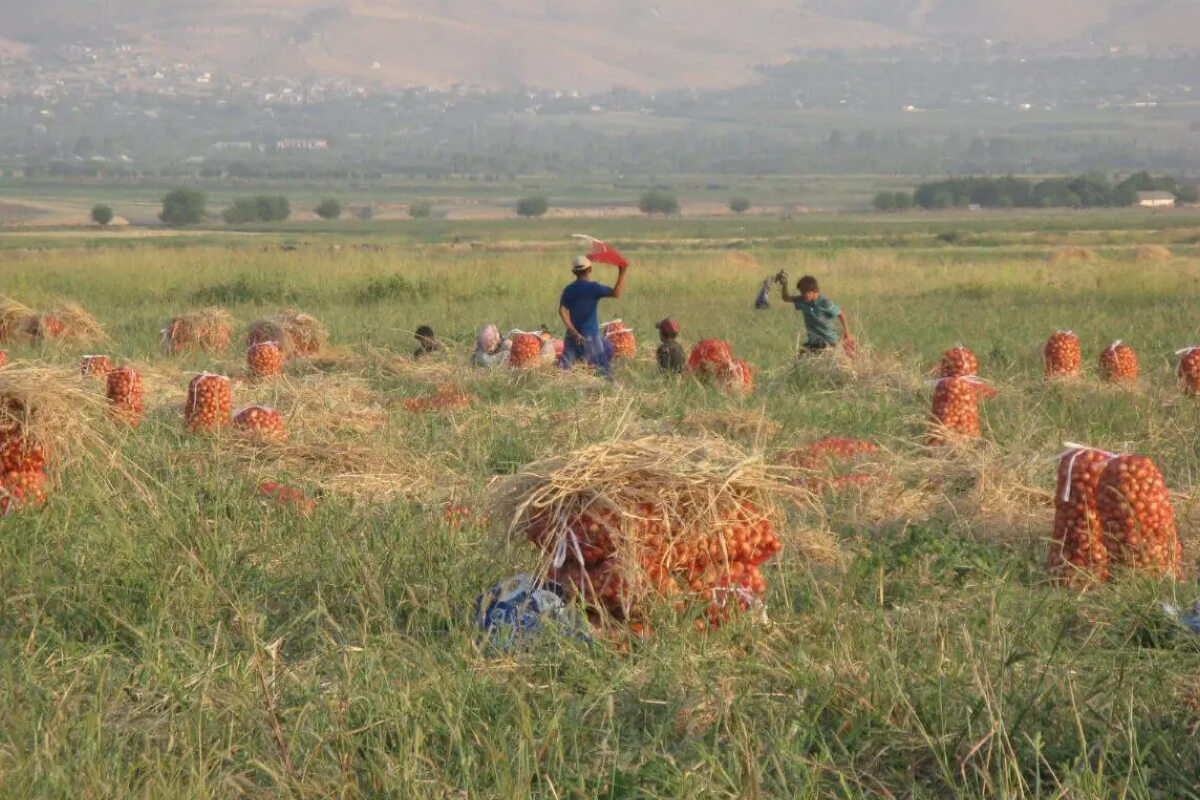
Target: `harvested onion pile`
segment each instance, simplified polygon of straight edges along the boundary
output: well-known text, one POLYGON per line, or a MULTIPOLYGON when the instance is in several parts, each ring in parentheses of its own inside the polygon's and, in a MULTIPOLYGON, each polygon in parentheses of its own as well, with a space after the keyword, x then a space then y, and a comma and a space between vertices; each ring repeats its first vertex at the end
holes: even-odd
POLYGON ((113 416, 135 426, 142 419, 144 412, 143 402, 144 390, 140 374, 131 368, 125 367, 111 370, 106 376, 106 395, 111 405, 113 416))
POLYGON ((973 351, 963 346, 959 345, 944 352, 938 368, 938 377, 955 377, 974 376, 978 374, 978 361, 973 351))
POLYGON ((699 377, 710 379, 728 390, 753 391, 755 374, 752 366, 746 361, 734 358, 730 346, 722 340, 707 339, 699 342, 693 347, 688 360, 688 372, 699 377))
POLYGON ((106 355, 83 355, 81 362, 81 373, 83 377, 106 377, 113 369, 113 365, 111 359, 106 355))
POLYGON ((162 331, 162 344, 165 351, 172 354, 194 351, 213 353, 228 349, 232 341, 232 322, 228 312, 219 308, 209 308, 183 314, 168 321, 162 331))
POLYGON ((1070 587, 1085 586, 1089 580, 1105 581, 1109 578, 1108 555, 1098 508, 1096 493, 1102 473, 1113 455, 1099 450, 1070 445, 1070 449, 1060 457, 1056 490, 1054 527, 1047 563, 1048 573, 1062 585, 1070 587))
POLYGON ((620 319, 606 324, 603 328, 603 335, 613 344, 613 357, 618 359, 627 358, 633 358, 636 354, 636 341, 633 331, 626 326, 620 319))
POLYGON ((280 314, 250 323, 246 339, 247 348, 263 342, 274 342, 286 356, 313 356, 319 354, 327 342, 328 332, 321 322, 310 315, 291 309, 280 314))
POLYGON ((1044 360, 1044 368, 1046 377, 1067 377, 1079 375, 1082 365, 1082 354, 1078 338, 1072 331, 1060 331, 1052 335, 1046 343, 1043 350, 1044 360))
POLYGON ((1190 395, 1200 395, 1200 348, 1194 347, 1180 351, 1176 354, 1181 356, 1177 369, 1177 376, 1184 393, 1190 395))
POLYGON ((1124 455, 1110 460, 1101 474, 1096 492, 1097 504, 1110 564, 1136 570, 1178 578, 1182 570, 1182 552, 1169 495, 1162 475, 1149 457, 1124 455))
POLYGON ((0 413, 0 516, 4 516, 21 507, 41 505, 46 502, 46 478, 47 454, 44 446, 30 437, 26 429, 30 416, 23 403, 12 398, 5 398, 0 413))
POLYGON ((542 339, 535 333, 518 333, 512 340, 509 361, 509 366, 524 369, 538 367, 542 362, 542 339))
POLYGON ((978 381, 965 377, 940 378, 936 383, 932 404, 932 417, 935 424, 929 435, 930 444, 943 444, 954 438, 974 438, 979 436, 981 431, 978 407, 978 381))
POLYGON ((549 561, 549 576, 588 603, 599 618, 641 623, 651 604, 665 599, 681 611, 699 605, 698 627, 707 628, 757 604, 768 587, 760 566, 782 549, 767 504, 775 494, 790 492, 785 483, 723 442, 650 436, 643 440, 611 442, 592 446, 574 454, 534 464, 515 476, 499 479, 497 508, 513 517, 509 531, 534 543, 549 561))
POLYGON ((434 393, 428 396, 407 398, 403 402, 403 407, 413 413, 418 413, 463 408, 469 407, 473 399, 471 395, 460 392, 457 386, 452 383, 438 385, 434 393))
POLYGON ((193 378, 189 385, 185 409, 185 416, 188 428, 193 433, 211 431, 231 424, 233 403, 231 383, 227 377, 209 373, 203 373, 193 378))
POLYGON ((282 352, 276 343, 267 341, 254 344, 249 347, 247 353, 247 364, 250 371, 254 376, 260 379, 267 379, 279 376, 282 372, 283 358, 282 352))
POLYGON ((316 508, 316 502, 300 489, 268 481, 260 484, 256 492, 260 497, 272 499, 278 505, 296 510, 305 515, 311 514, 316 508))
POLYGON ((269 407, 256 405, 242 409, 234 416, 234 425, 240 430, 264 441, 283 443, 288 440, 288 436, 285 423, 279 412, 269 407))
POLYGON ((1104 380, 1115 383, 1136 381, 1139 374, 1139 366, 1136 354, 1132 348, 1118 340, 1112 344, 1101 353, 1100 360, 1100 369, 1104 380))
POLYGON ((8 357, 6 352, 0 349, 0 367, 6 366, 8 362, 8 357))
POLYGON ((845 471, 847 465, 859 460, 861 456, 877 453, 880 448, 872 442, 841 437, 830 437, 784 454, 782 460, 789 465, 813 474, 793 479, 793 485, 818 493, 838 491, 855 488, 862 488, 883 480, 886 476, 874 471, 845 471), (831 474, 838 470, 843 470, 837 474, 831 474))

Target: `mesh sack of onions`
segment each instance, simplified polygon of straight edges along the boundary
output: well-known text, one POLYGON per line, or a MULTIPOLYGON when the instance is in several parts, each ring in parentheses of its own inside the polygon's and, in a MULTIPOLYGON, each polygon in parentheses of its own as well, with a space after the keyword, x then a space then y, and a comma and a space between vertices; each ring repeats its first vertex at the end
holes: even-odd
POLYGON ((142 379, 138 372, 128 366, 110 370, 106 377, 106 396, 110 403, 113 416, 132 425, 137 425, 144 416, 144 391, 142 379))
POLYGON ((636 341, 633 330, 629 328, 620 320, 615 320, 604 325, 602 329, 603 335, 613 344, 613 358, 620 359, 633 358, 636 354, 636 341))
POLYGON ((542 340, 536 333, 516 332, 511 339, 511 346, 509 358, 509 366, 522 369, 536 368, 542 364, 542 340))
POLYGON ((235 427, 253 437, 267 442, 284 443, 288 441, 288 436, 285 423, 280 413, 272 408, 259 405, 253 405, 240 410, 234 417, 234 423, 235 427))
POLYGON ((1044 361, 1044 370, 1046 377, 1071 377, 1079 375, 1082 365, 1082 354, 1078 338, 1072 331, 1058 331, 1048 339, 1043 349, 1044 361))
POLYGON ((185 407, 185 420, 188 428, 192 433, 213 431, 231 424, 233 407, 231 382, 228 377, 209 373, 203 373, 190 380, 185 407))
POLYGON ((1108 461, 1100 477, 1096 490, 1098 511, 1103 528, 1105 544, 1110 565, 1162 576, 1179 577, 1182 571, 1182 551, 1169 494, 1163 477, 1150 458, 1133 455, 1120 455, 1108 461))
POLYGON ((1112 383, 1120 383, 1135 382, 1139 374, 1139 365, 1137 355, 1131 347, 1118 340, 1102 351, 1099 362, 1101 373, 1104 380, 1112 383))
POLYGON ((283 361, 283 353, 275 342, 269 341, 252 344, 247 350, 247 365, 252 375, 260 379, 268 379, 277 377, 282 373, 283 361))
POLYGON ((509 532, 532 543, 541 554, 546 573, 589 607, 594 621, 642 622, 654 603, 668 602, 704 629, 758 605, 768 586, 761 566, 781 550, 774 499, 796 493, 784 478, 721 440, 649 437, 597 444, 568 455, 531 464, 513 476, 498 479, 491 494, 492 517, 510 519, 509 532))
POLYGON ((728 390, 741 391, 751 391, 754 386, 754 370, 746 361, 734 358, 732 351, 728 343, 722 340, 706 339, 694 345, 688 359, 688 373, 703 379, 707 379, 728 390))
POLYGON ((952 377, 936 380, 932 404, 932 418, 933 426, 928 437, 932 444, 943 444, 956 439, 966 439, 978 437, 981 431, 978 403, 978 388, 980 381, 967 377, 952 377))
POLYGON ((1084 446, 1067 443, 1068 448, 1059 458, 1055 499, 1055 513, 1052 536, 1047 562, 1047 570, 1051 577, 1063 586, 1083 588, 1093 581, 1106 581, 1109 577, 1108 554, 1098 509, 1096 493, 1102 473, 1114 454, 1084 446))
POLYGON ((954 377, 977 376, 979 367, 977 357, 968 347, 957 345, 943 353, 937 372, 937 377, 954 377))
POLYGON ((83 355, 81 359, 81 375, 86 378, 89 377, 106 377, 113 368, 112 360, 106 355, 83 355))
POLYGON ((1176 352, 1180 359, 1176 372, 1182 391, 1189 395, 1200 395, 1200 347, 1193 347, 1176 352))

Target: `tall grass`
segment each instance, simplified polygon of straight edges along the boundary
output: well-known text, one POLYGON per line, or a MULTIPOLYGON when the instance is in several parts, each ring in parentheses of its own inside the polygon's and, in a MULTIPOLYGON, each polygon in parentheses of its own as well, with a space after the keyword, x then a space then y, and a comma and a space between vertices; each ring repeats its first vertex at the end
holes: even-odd
MULTIPOLYGON (((0 796, 9 797, 910 797, 1200 797, 1200 641, 1162 621, 1156 602, 1191 603, 1193 588, 1128 580, 1081 596, 1045 585, 1042 570, 1051 513, 1042 498, 1054 484, 1051 457, 1064 438, 1133 449, 1156 457, 1177 491, 1183 536, 1196 539, 1191 494, 1200 464, 1200 410, 1174 390, 1171 352, 1200 340, 1193 304, 1200 259, 1145 264, 1117 258, 1057 263, 976 252, 969 258, 853 250, 828 254, 755 247, 756 267, 722 253, 635 247, 627 297, 602 307, 636 329, 642 356, 619 370, 616 386, 558 376, 478 374, 461 365, 480 324, 527 328, 555 320, 558 293, 569 277, 564 253, 333 248, 318 240, 291 252, 257 244, 0 253, 4 291, 34 308, 58 296, 79 300, 107 326, 116 353, 154 371, 148 422, 135 432, 104 429, 110 447, 134 464, 148 497, 114 476, 68 470, 46 510, 0 521, 0 796), (471 616, 474 596, 497 580, 533 564, 532 553, 475 524, 454 530, 441 518, 444 499, 473 502, 491 477, 533 460, 620 435, 694 431, 695 420, 762 416, 772 426, 729 435, 773 454, 823 435, 874 436, 890 450, 890 486, 822 499, 820 514, 793 510, 784 539, 821 525, 836 532, 848 556, 839 566, 809 565, 789 549, 770 567, 769 626, 737 623, 706 637, 662 614, 651 638, 621 649, 546 638, 530 652, 502 657, 479 650, 471 616), (344 493, 321 459, 287 462, 285 480, 324 494, 312 518, 260 502, 254 486, 275 464, 264 454, 183 433, 176 410, 190 368, 236 369, 240 354, 170 360, 159 353, 158 328, 175 312, 218 302, 244 323, 292 304, 322 319, 351 355, 284 386, 237 388, 238 401, 268 400, 291 418, 296 446, 361 459, 389 491, 344 493), (973 348, 1001 393, 985 406, 985 434, 995 445, 972 455, 930 455, 920 446, 929 397, 919 381, 941 351, 959 341, 973 348), (816 274, 870 348, 859 372, 792 360, 801 321, 776 298, 767 312, 750 309, 760 280, 777 269, 816 274), (659 378, 650 359, 654 322, 669 313, 682 324, 684 341, 721 337, 762 370, 758 392, 746 399, 659 378), (1080 334, 1092 376, 1075 384, 1042 383, 1040 344, 1060 326, 1080 334), (1140 353, 1144 376, 1136 390, 1102 388, 1094 380, 1099 349, 1120 337, 1140 353), (449 377, 479 400, 446 416, 408 414, 400 403, 449 377), (397 367, 387 353, 408 351, 422 322, 458 348, 442 368, 397 367), (385 418, 363 430, 331 423, 356 405, 384 408, 385 418)), ((74 364, 75 350, 21 345, 8 354, 74 364)))

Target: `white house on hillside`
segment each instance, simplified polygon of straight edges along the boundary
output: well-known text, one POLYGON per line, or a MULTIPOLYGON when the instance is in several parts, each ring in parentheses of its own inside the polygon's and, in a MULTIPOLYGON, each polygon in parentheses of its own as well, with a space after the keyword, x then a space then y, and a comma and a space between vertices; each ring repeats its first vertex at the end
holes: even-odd
POLYGON ((1169 192, 1163 191, 1142 191, 1137 193, 1137 205, 1141 207, 1152 208, 1167 208, 1176 206, 1176 199, 1174 195, 1169 192))

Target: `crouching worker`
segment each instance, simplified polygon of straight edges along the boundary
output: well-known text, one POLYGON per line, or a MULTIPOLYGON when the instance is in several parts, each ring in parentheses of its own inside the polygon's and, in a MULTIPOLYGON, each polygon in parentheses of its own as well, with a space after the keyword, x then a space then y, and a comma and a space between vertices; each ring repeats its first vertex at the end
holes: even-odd
POLYGON ((558 366, 570 370, 578 360, 584 360, 604 376, 611 379, 611 352, 600 332, 597 311, 599 300, 610 297, 621 298, 625 285, 627 266, 624 262, 618 267, 618 279, 613 287, 591 281, 592 263, 587 256, 579 256, 574 259, 571 267, 576 279, 563 290, 560 300, 559 314, 566 328, 565 344, 558 366))
POLYGON ((668 317, 657 324, 660 335, 660 345, 656 351, 658 363, 661 372, 668 375, 682 375, 686 368, 686 357, 682 348, 677 339, 680 329, 678 323, 668 317))
POLYGON ((413 355, 413 358, 418 360, 429 355, 444 351, 444 346, 438 341, 432 328, 427 325, 420 325, 415 332, 415 338, 418 346, 413 355))
POLYGON ((471 358, 471 364, 476 367, 489 368, 500 366, 506 363, 509 357, 509 352, 504 349, 502 338, 496 325, 488 324, 482 329, 477 338, 476 346, 471 358))
POLYGON ((817 279, 812 276, 803 276, 797 283, 798 295, 790 295, 785 276, 780 281, 783 302, 794 304, 795 310, 803 314, 806 331, 805 352, 816 353, 837 346, 844 337, 847 350, 852 351, 853 343, 845 313, 831 300, 821 295, 817 279))

